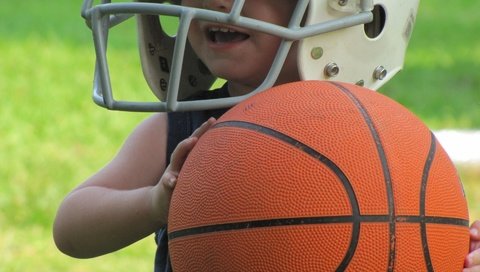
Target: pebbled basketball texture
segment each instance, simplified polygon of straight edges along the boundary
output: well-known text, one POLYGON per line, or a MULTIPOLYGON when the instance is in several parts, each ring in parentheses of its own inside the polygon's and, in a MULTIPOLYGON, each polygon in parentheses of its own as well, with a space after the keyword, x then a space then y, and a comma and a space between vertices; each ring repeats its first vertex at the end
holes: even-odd
POLYGON ((401 105, 383 95, 355 85, 322 81, 304 81, 278 86, 255 95, 235 106, 220 118, 212 129, 202 136, 184 164, 171 200, 168 228, 170 258, 175 271, 460 271, 469 247, 468 210, 462 186, 453 164, 430 130, 420 120, 401 105))

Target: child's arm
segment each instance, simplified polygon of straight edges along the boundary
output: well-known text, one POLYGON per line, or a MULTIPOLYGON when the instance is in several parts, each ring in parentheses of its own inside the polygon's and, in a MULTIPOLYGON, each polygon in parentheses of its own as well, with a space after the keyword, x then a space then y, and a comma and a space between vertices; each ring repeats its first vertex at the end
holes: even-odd
POLYGON ((480 220, 476 220, 471 226, 470 231, 470 252, 467 256, 465 260, 465 267, 464 272, 469 272, 480 271, 480 220))
MULTIPOLYGON (((117 155, 108 165, 75 189, 65 198, 58 211, 54 226, 54 238, 59 250, 73 257, 84 258, 94 257, 120 249, 149 235, 166 223, 169 200, 173 185, 169 182, 172 171, 165 171, 166 167, 167 119, 166 114, 156 114, 139 125, 129 137, 117 155), (154 208, 153 204, 162 205, 154 208)), ((188 154, 196 141, 189 138, 177 146, 175 153, 188 154)), ((182 166, 185 155, 177 159, 172 158, 172 163, 178 171, 178 165, 182 166)))
POLYGON ((64 200, 59 208, 54 225, 54 236, 55 242, 61 251, 73 257, 84 258, 92 257, 114 251, 130 244, 150 234, 163 223, 154 221, 151 215, 151 203, 148 197, 151 189, 158 181, 165 167, 166 133, 167 123, 166 114, 155 115, 141 123, 128 138, 114 159, 101 170, 72 191, 64 200))

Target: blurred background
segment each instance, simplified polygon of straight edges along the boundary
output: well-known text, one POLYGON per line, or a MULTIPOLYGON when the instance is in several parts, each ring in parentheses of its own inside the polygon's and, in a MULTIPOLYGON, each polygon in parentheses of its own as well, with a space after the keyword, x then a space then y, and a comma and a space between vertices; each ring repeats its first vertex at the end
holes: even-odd
MULTIPOLYGON (((51 233, 53 219, 57 208, 65 195, 74 187, 95 172, 110 160, 131 130, 148 114, 138 113, 110 112, 95 105, 91 99, 94 57, 91 33, 80 16, 81 1, 60 1, 50 2, 32 0, 4 1, 0 4, 0 219, 0 271, 151 271, 155 247, 152 236, 121 251, 94 259, 78 260, 61 254, 54 245, 51 233)), ((469 133, 480 129, 480 18, 477 12, 480 8, 480 1, 467 0, 447 1, 428 1, 422 0, 407 56, 405 70, 380 91, 397 100, 415 113, 435 131, 446 129, 469 133)), ((143 81, 137 59, 135 31, 133 21, 112 32, 109 56, 112 60, 112 73, 118 75, 120 96, 135 90, 134 96, 139 99, 150 99, 149 94, 143 81)), ((468 197, 471 219, 480 218, 480 166, 476 161, 463 162, 457 161, 457 165, 468 197)), ((466 141, 456 140, 453 145, 465 145, 466 141)))

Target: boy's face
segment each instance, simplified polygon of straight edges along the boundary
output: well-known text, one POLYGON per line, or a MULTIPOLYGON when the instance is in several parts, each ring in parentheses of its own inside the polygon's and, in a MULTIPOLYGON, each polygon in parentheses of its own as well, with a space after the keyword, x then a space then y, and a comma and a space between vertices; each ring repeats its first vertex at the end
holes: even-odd
MULTIPOLYGON (((230 90, 233 95, 250 91, 257 87, 264 79, 269 70, 281 40, 277 37, 247 29, 204 21, 193 21, 188 34, 190 43, 197 54, 207 66, 214 75, 228 80, 230 90), (235 93, 235 89, 241 90, 241 93, 235 93)), ((242 12, 242 16, 260 20, 283 26, 287 26, 297 2, 296 0, 246 0, 242 12)), ((229 12, 234 1, 230 0, 182 0, 182 5, 192 7, 207 9, 224 12, 229 12)), ((295 57, 289 56, 277 83, 281 83, 298 80, 295 57)))

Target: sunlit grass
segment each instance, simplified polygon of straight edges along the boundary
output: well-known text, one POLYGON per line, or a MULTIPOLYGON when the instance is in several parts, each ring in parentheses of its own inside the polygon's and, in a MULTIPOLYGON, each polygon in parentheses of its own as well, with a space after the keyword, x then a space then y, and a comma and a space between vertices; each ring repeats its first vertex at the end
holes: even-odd
POLYGON ((474 15, 474 10, 480 9, 480 1, 462 1, 443 1, 441 7, 435 2, 429 1, 421 1, 415 29, 407 52, 405 69, 389 83, 381 91, 403 104, 419 116, 432 128, 480 128, 480 79, 478 71, 480 71, 480 36, 472 33, 480 33, 480 17, 474 15))
POLYGON ((91 259, 76 259, 68 257, 58 252, 52 240, 50 230, 41 226, 31 225, 24 228, 12 227, 2 228, 2 234, 0 237, 0 271, 12 272, 35 271, 41 272, 62 271, 74 272, 109 271, 121 272, 142 271, 152 271, 153 263, 153 253, 155 249, 153 237, 147 238, 131 246, 120 251, 97 258, 91 259))
POLYGON ((2 190, 0 190, 0 224, 2 231, 0 238, 0 271, 146 271, 151 270, 153 260, 154 244, 153 238, 147 239, 121 252, 92 260, 75 260, 60 253, 53 244, 51 229, 54 214, 63 197, 75 186, 107 162, 113 156, 127 134, 145 115, 102 110, 92 103, 90 94, 92 78, 93 58, 91 49, 72 48, 58 40, 54 42, 33 37, 18 43, 0 43, 2 62, 0 73, 0 86, 2 97, 0 111, 0 140, 0 182, 2 190))
POLYGON ((459 173, 463 183, 465 192, 466 192, 469 209, 470 218, 473 222, 473 220, 479 220, 480 218, 480 167, 477 165, 464 165, 458 167, 459 173))
POLYGON ((64 190, 87 176, 91 169, 83 169, 89 165, 98 167, 110 158, 125 136, 127 130, 131 129, 143 116, 139 114, 113 113, 101 110, 92 103, 90 96, 91 72, 77 68, 92 66, 91 50, 72 50, 59 44, 52 44, 37 40, 28 40, 19 45, 13 44, 0 45, 0 50, 13 58, 0 74, 0 82, 4 83, 3 101, 9 101, 0 107, 1 130, 11 132, 2 134, 0 160, 5 163, 0 164, 1 172, 9 182, 4 185, 0 196, 8 197, 10 201, 3 200, 6 206, 7 215, 11 213, 12 218, 19 223, 35 222, 35 218, 40 218, 40 222, 47 222, 55 208, 51 201, 57 201, 60 188, 64 190), (35 52, 35 59, 24 52, 35 52), (30 209, 19 209, 29 205, 30 209), (35 197, 38 193, 43 197, 35 197))

